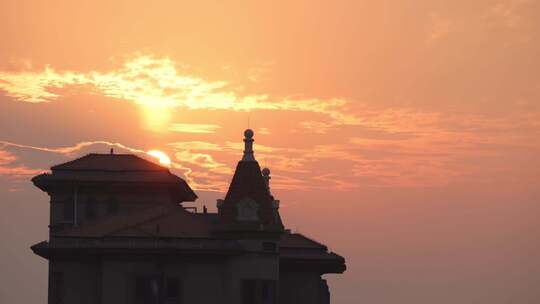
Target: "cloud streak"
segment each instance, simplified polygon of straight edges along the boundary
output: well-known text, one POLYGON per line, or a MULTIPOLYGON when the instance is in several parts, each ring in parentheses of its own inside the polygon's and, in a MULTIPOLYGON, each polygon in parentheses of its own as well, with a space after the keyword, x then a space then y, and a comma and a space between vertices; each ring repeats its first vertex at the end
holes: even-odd
POLYGON ((170 125, 169 130, 174 132, 183 133, 214 133, 216 130, 222 128, 218 125, 210 124, 197 124, 179 123, 175 123, 170 125))
POLYGON ((167 58, 157 58, 150 56, 140 56, 126 62, 124 66, 116 70, 108 72, 101 72, 95 71, 84 73, 67 71, 59 72, 50 67, 46 67, 44 71, 0 72, 0 89, 6 91, 8 95, 18 100, 26 102, 49 102, 59 98, 61 94, 53 91, 72 85, 91 85, 100 93, 106 96, 130 101, 142 106, 153 109, 182 109, 197 110, 201 109, 212 110, 247 111, 263 110, 280 111, 292 111, 324 114, 331 118, 337 124, 360 124, 359 118, 347 112, 347 101, 339 98, 321 99, 316 98, 306 99, 282 98, 273 98, 265 94, 253 95, 244 95, 237 89, 233 89, 230 83, 226 81, 209 81, 199 77, 183 73, 178 69, 175 62, 167 58))

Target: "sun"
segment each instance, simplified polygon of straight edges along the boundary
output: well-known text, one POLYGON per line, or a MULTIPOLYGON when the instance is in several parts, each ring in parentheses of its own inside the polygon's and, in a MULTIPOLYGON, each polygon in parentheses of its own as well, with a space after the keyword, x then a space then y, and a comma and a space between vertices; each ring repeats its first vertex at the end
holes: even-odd
POLYGON ((147 152, 147 154, 158 159, 160 164, 164 165, 165 166, 169 166, 171 165, 171 161, 169 157, 164 152, 157 150, 151 150, 147 152))

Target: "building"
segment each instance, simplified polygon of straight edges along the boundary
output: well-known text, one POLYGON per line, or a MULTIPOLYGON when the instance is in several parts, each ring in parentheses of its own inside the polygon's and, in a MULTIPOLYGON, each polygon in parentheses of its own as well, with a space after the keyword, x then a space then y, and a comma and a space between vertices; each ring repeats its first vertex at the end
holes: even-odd
POLYGON ((261 170, 253 154, 253 132, 246 129, 244 156, 238 163, 226 196, 217 202, 218 213, 194 212, 182 206, 183 202, 195 201, 198 197, 184 180, 174 175, 166 168, 130 154, 92 154, 52 167, 50 173, 38 175, 32 179, 33 183, 50 196, 50 211, 49 240, 31 246, 34 253, 49 260, 49 304, 149 304, 196 303, 261 304, 288 303, 303 304, 330 303, 330 295, 326 282, 321 276, 328 273, 341 273, 345 271, 345 259, 329 251, 325 245, 284 228, 279 212, 279 201, 272 196, 269 185, 270 171, 266 169, 261 170))

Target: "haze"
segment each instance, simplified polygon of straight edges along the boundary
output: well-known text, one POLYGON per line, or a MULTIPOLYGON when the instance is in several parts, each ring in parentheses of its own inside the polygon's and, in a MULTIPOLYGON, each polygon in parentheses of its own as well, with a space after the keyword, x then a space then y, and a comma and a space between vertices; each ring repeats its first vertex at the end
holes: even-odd
POLYGON ((166 155, 171 159, 170 170, 187 180, 200 196, 196 206, 215 210, 215 198, 221 198, 242 152, 242 131, 249 126, 255 131, 255 154, 259 163, 272 169, 272 192, 282 202, 281 214, 287 226, 321 240, 346 257, 348 269, 344 275, 329 277, 333 304, 448 303, 540 303, 539 223, 540 207, 540 2, 532 0, 311 1, 0 1, 0 227, 3 234, 0 243, 0 303, 46 303, 47 286, 47 262, 31 253, 29 246, 47 238, 48 196, 31 185, 30 178, 53 165, 93 152, 108 153, 111 147, 119 153, 166 155))

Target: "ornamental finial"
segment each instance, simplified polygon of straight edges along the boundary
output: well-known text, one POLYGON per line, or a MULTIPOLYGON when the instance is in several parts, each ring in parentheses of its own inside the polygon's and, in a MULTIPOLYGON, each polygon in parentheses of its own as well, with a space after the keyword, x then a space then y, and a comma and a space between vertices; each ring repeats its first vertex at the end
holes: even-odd
POLYGON ((254 140, 253 138, 254 134, 253 130, 247 128, 244 132, 244 138, 243 140, 245 144, 243 157, 241 161, 255 161, 253 149, 253 144, 254 140))
POLYGON ((270 190, 270 186, 269 183, 271 178, 270 176, 270 172, 269 168, 265 167, 266 168, 263 168, 261 172, 266 185, 267 189, 270 190))

